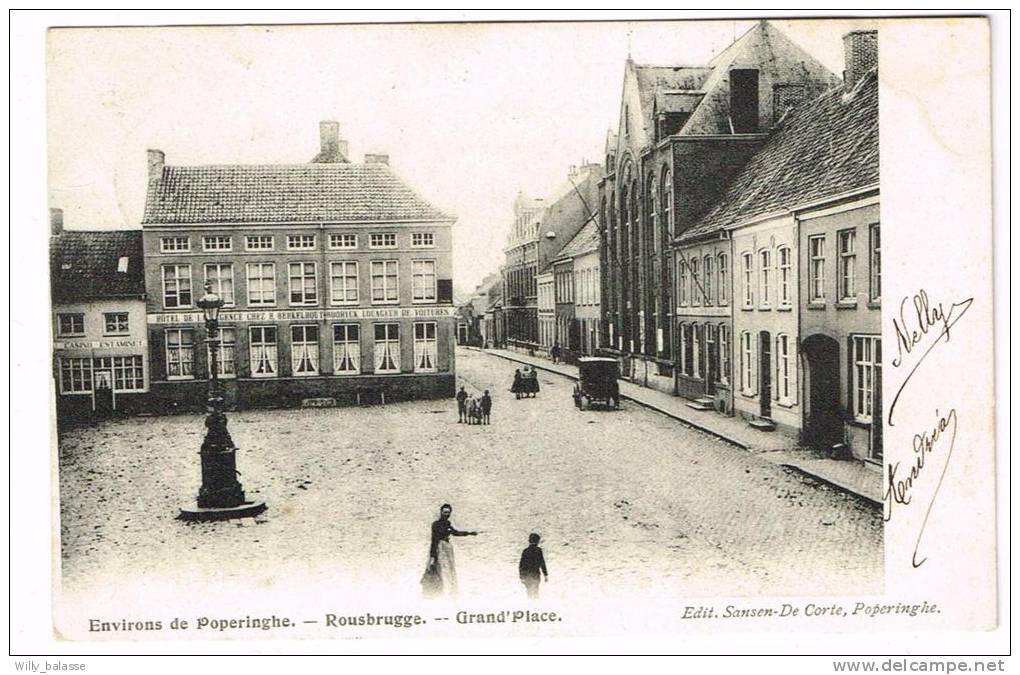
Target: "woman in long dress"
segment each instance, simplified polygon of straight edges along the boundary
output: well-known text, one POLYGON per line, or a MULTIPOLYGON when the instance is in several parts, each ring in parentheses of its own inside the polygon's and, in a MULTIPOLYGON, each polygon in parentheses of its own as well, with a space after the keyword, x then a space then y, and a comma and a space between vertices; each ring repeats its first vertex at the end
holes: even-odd
POLYGON ((523 382, 522 375, 520 369, 516 369, 515 371, 513 383, 511 388, 511 392, 515 393, 516 399, 520 399, 523 392, 524 394, 523 386, 523 382))
POLYGON ((455 596, 458 592, 453 547, 449 539, 450 536, 477 536, 477 531, 460 531, 455 529, 450 522, 452 508, 451 504, 442 504, 440 511, 440 517, 431 525, 430 566, 435 566, 442 582, 442 593, 455 596))

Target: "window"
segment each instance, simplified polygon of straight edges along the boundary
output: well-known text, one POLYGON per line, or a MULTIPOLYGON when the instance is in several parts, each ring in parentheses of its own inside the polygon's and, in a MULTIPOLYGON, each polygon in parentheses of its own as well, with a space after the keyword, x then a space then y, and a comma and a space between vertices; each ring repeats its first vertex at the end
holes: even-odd
POLYGON ((248 304, 255 306, 274 306, 276 302, 275 263, 248 263, 247 269, 248 304))
POLYGON ((881 378, 881 336, 852 336, 853 358, 854 367, 852 377, 852 402, 854 419, 863 423, 872 423, 875 395, 875 390, 880 386, 881 378))
POLYGON ((755 394, 756 385, 756 381, 754 377, 754 365, 753 360, 754 356, 752 334, 745 330, 741 335, 741 387, 744 394, 749 396, 755 394))
POLYGON ((869 271, 869 293, 872 301, 879 301, 881 297, 881 288, 880 225, 876 223, 870 226, 870 248, 869 271))
POLYGON ((166 366, 168 379, 189 379, 194 377, 193 365, 194 359, 194 331, 190 329, 166 329, 166 366))
POLYGON ((170 237, 162 237, 160 241, 161 248, 161 252, 166 253, 183 253, 190 252, 190 238, 186 236, 174 236, 170 237))
POLYGON ((838 237, 839 252, 838 267, 838 301, 852 301, 856 300, 855 283, 855 276, 856 260, 855 247, 856 231, 852 229, 839 232, 838 237))
MULTIPOLYGON (((236 351, 236 329, 232 327, 221 327, 219 330, 219 339, 220 343, 217 352, 217 358, 216 369, 218 377, 232 378, 236 376, 236 365, 235 361, 236 351)), ((207 345, 207 354, 209 366, 211 369, 212 359, 212 351, 207 345)))
POLYGON ((207 252, 224 251, 232 251, 232 238, 228 235, 212 235, 203 237, 203 250, 207 252))
POLYGON ((235 304, 233 271, 233 264, 205 264, 205 277, 206 283, 210 284, 212 291, 222 299, 225 306, 232 306, 235 304))
POLYGON ((706 306, 713 304, 712 281, 713 283, 713 261, 711 256, 706 255, 703 260, 703 280, 704 302, 706 306))
POLYGON ((290 305, 317 305, 317 283, 316 264, 309 262, 289 263, 289 277, 290 305))
POLYGON ((80 313, 65 313, 63 314, 58 314, 58 336, 64 337, 71 336, 80 336, 85 334, 84 314, 80 313))
POLYGON ((291 365, 293 376, 308 376, 318 374, 319 352, 318 338, 319 336, 318 325, 292 325, 291 330, 291 365))
POLYGON ((810 236, 808 242, 809 258, 810 293, 809 298, 811 302, 825 302, 825 239, 824 235, 810 236))
POLYGON ((703 326, 704 336, 704 360, 705 364, 702 369, 706 380, 713 377, 713 381, 718 381, 718 353, 716 352, 717 342, 716 326, 706 322, 703 326))
POLYGON ((338 324, 333 326, 334 338, 333 368, 335 374, 356 374, 360 373, 361 356, 360 351, 360 329, 358 324, 338 324))
POLYGON ((697 258, 691 258, 690 261, 691 287, 691 305, 696 306, 700 304, 700 300, 702 293, 702 289, 699 276, 699 262, 697 258))
POLYGON ((702 341, 702 325, 698 324, 692 324, 692 331, 693 375, 700 379, 704 377, 704 360, 701 353, 702 341))
POLYGON ((92 392, 92 363, 90 358, 61 358, 61 376, 60 385, 62 394, 87 393, 92 392))
POLYGON ((764 249, 759 252, 761 266, 760 271, 760 281, 761 285, 760 292, 760 306, 766 307, 770 305, 772 276, 772 265, 771 250, 764 249))
POLYGON ((728 255, 722 252, 718 257, 718 301, 720 305, 726 305, 728 302, 728 255))
POLYGON ((435 238, 434 233, 428 232, 414 232, 411 236, 411 246, 417 248, 431 248, 435 246, 435 238))
POLYGON ((397 244, 396 233, 370 233, 370 248, 396 248, 397 244))
POLYGON ((679 341, 679 368, 681 373, 688 374, 687 361, 687 357, 689 350, 687 342, 688 338, 688 325, 684 323, 680 323, 678 327, 679 341))
POLYGON ((329 234, 329 245, 331 249, 357 249, 357 234, 337 233, 329 234))
POLYGON ((120 335, 129 333, 129 324, 128 313, 124 312, 118 312, 114 313, 104 313, 104 335, 120 335))
POLYGON ((678 301, 680 306, 687 306, 687 301, 688 286, 687 283, 687 265, 684 259, 680 258, 678 261, 678 301))
POLYGON ((277 350, 277 328, 273 326, 254 326, 249 328, 250 360, 251 377, 275 377, 278 371, 277 350))
POLYGON ((652 239, 652 245, 650 249, 657 252, 661 243, 659 233, 657 229, 656 206, 657 188, 654 177, 649 175, 648 180, 648 190, 647 194, 648 204, 648 231, 652 239))
POLYGON ((436 302, 436 282, 435 261, 429 260, 414 260, 412 263, 412 302, 436 302))
POLYGON ((790 248, 786 246, 778 248, 779 280, 778 278, 779 290, 779 305, 785 307, 790 306, 792 297, 790 290, 790 284, 792 272, 792 258, 790 248))
POLYGON ((376 373, 400 373, 400 365, 399 324, 390 324, 374 324, 374 335, 375 339, 374 350, 374 364, 376 373))
POLYGON ((436 330, 437 324, 433 322, 419 322, 414 324, 414 346, 415 372, 437 372, 437 345, 436 330))
POLYGON ((251 251, 256 251, 273 250, 274 246, 274 239, 272 235, 246 235, 245 242, 246 250, 251 251))
POLYGON ((662 186, 662 206, 663 220, 669 236, 672 237, 674 233, 673 203, 673 198, 671 173, 668 169, 663 173, 662 186))
POLYGON ((744 282, 743 308, 749 308, 753 306, 753 255, 749 252, 742 253, 744 282))
POLYGON ((292 234, 287 236, 287 246, 288 250, 315 250, 316 246, 316 235, 312 234, 292 234))
POLYGON ((398 261, 372 261, 371 266, 372 304, 398 303, 398 261))
POLYGON ((163 292, 165 308, 184 308, 191 307, 192 302, 191 279, 191 265, 165 265, 162 267, 163 273, 163 292))
POLYGON ((97 359, 96 367, 113 371, 113 390, 119 392, 142 391, 144 387, 143 358, 139 355, 123 356, 105 357, 97 359))
POLYGON ((349 261, 331 263, 330 273, 331 281, 331 302, 335 305, 355 305, 359 303, 358 269, 357 262, 349 261))
POLYGON ((718 337, 720 360, 719 382, 724 383, 728 383, 730 378, 730 328, 725 324, 720 324, 718 328, 718 337))
POLYGON ((787 405, 793 405, 796 392, 796 367, 791 354, 792 348, 790 336, 783 334, 776 336, 776 385, 778 402, 787 405))

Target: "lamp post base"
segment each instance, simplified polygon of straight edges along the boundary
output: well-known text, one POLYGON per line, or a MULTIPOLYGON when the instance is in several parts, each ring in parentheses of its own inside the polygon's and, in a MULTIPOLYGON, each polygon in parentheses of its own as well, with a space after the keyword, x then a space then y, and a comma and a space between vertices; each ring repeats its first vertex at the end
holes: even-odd
POLYGON ((193 507, 185 507, 181 509, 177 519, 184 521, 199 522, 215 521, 246 517, 254 517, 264 512, 268 508, 264 502, 244 502, 236 506, 207 508, 193 507))

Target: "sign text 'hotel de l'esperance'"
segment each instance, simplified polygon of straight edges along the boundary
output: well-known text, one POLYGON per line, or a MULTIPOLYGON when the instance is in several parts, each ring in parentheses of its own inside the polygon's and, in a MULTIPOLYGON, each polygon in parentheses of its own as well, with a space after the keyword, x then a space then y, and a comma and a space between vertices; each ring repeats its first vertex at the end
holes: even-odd
MULTIPOLYGON (((390 308, 281 310, 232 311, 228 310, 220 312, 219 318, 220 322, 240 322, 247 323, 265 321, 317 321, 363 319, 392 319, 396 318, 413 319, 452 317, 454 313, 453 307, 419 307, 407 308, 396 307, 390 308)), ((204 320, 202 312, 186 312, 182 313, 150 313, 147 318, 148 324, 201 324, 204 320)))

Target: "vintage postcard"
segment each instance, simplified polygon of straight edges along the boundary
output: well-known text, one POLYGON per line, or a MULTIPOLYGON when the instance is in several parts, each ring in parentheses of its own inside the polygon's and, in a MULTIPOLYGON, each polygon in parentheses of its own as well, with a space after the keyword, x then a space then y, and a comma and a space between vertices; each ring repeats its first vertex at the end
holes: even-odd
POLYGON ((989 26, 985 18, 749 19, 49 28, 46 38, 53 525, 53 631, 64 641, 571 637, 732 633, 852 633, 994 629, 997 619, 989 26))

